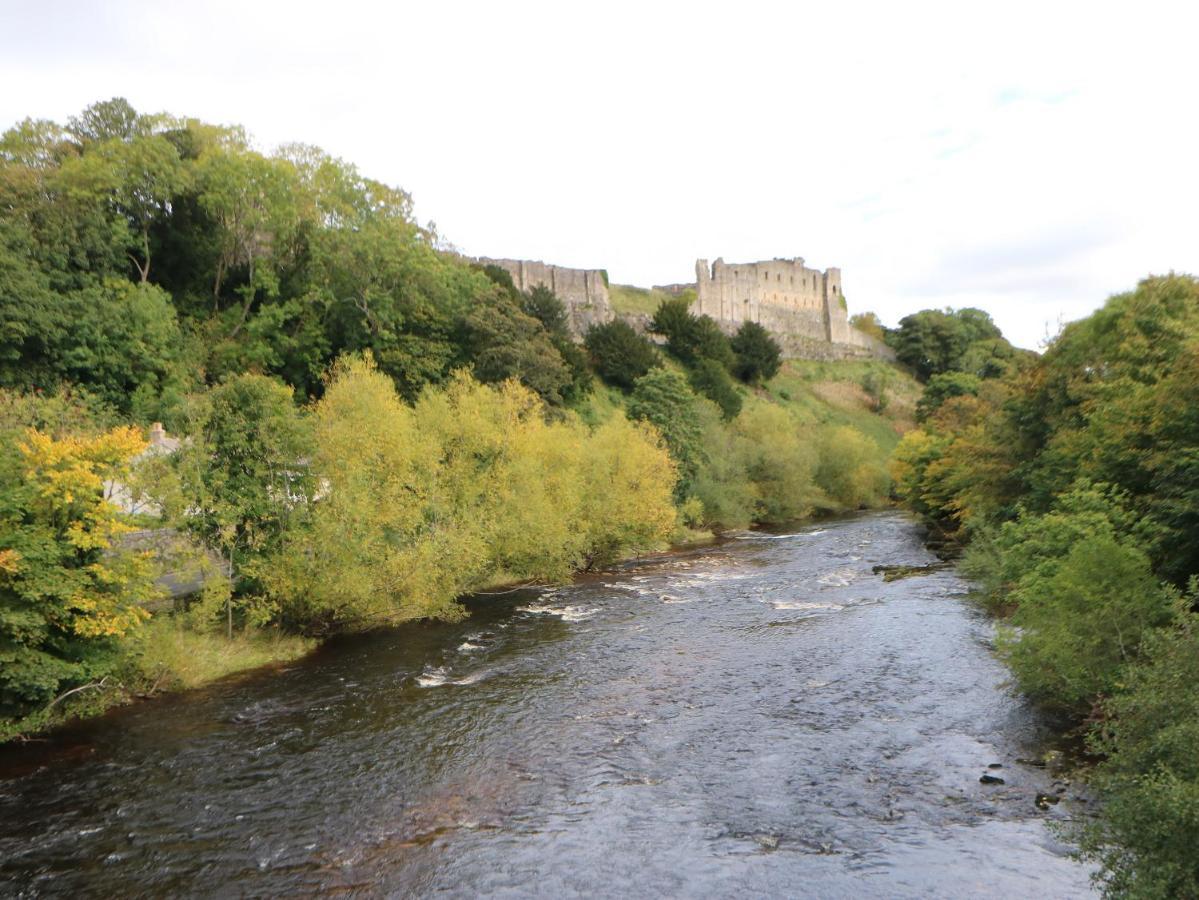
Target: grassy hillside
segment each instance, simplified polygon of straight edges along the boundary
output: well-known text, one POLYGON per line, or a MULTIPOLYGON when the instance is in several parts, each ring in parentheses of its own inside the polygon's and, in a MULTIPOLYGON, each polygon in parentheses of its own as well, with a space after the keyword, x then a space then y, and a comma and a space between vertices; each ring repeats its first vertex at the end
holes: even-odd
POLYGON ((639 314, 652 315, 663 300, 669 300, 681 296, 694 300, 694 290, 685 291, 678 296, 661 290, 643 288, 629 285, 609 284, 610 300, 615 311, 619 314, 639 314))
POLYGON ((915 406, 923 388, 911 375, 891 364, 880 360, 815 361, 787 360, 777 375, 767 384, 765 390, 774 400, 791 409, 803 419, 817 423, 852 426, 872 438, 889 454, 904 433, 913 427, 915 406))
MULTIPOLYGON (((889 455, 904 434, 914 426, 914 409, 923 387, 908 373, 882 360, 817 361, 787 360, 777 375, 760 389, 739 388, 746 397, 754 396, 782 406, 804 423, 853 427, 876 442, 882 452, 889 455)), ((627 396, 617 389, 597 381, 595 389, 579 412, 591 424, 606 421, 615 410, 626 406, 627 396)), ((677 361, 666 357, 665 366, 680 372, 686 372, 677 361)))

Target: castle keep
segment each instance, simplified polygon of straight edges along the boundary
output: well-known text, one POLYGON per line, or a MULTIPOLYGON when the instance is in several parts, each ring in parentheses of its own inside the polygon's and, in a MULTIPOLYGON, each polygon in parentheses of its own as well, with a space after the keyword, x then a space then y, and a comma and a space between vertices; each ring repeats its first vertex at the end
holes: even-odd
POLYGON ((848 318, 841 293, 839 269, 831 268, 823 272, 805 267, 803 258, 795 258, 740 264, 726 264, 721 258, 709 267, 705 259, 696 262, 697 297, 693 312, 731 325, 752 320, 778 333, 797 333, 814 339, 837 343, 848 343, 848 318))

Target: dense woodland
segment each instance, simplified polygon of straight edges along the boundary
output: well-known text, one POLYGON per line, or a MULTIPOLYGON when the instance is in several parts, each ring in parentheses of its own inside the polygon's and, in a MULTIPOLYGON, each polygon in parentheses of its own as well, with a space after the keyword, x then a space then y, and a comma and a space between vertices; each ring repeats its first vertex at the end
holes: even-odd
POLYGON ((299 653, 326 635, 420 618, 460 616, 457 598, 490 585, 547 582, 699 534, 878 504, 890 491, 885 464, 896 430, 874 414, 901 392, 905 376, 882 364, 864 366, 859 389, 871 408, 851 415, 800 396, 794 368, 780 372, 779 348, 764 330, 749 324, 731 338, 678 302, 662 304, 653 318, 653 341, 620 321, 592 328, 581 345, 571 340, 562 303, 544 288, 521 294, 503 271, 472 265, 414 220, 410 197, 311 147, 295 145, 262 154, 242 130, 165 115, 141 115, 120 99, 95 104, 64 125, 28 119, 0 137, 0 736, 17 734, 135 693, 196 684, 224 673, 299 653), (165 610, 157 580, 165 566, 198 571, 207 585, 199 597, 165 610), (152 551, 129 533, 140 528, 189 535, 183 547, 152 551), (157 420, 181 440, 174 454, 147 449, 146 427, 157 420), (117 484, 137 502, 139 513, 123 513, 105 499, 117 484))
POLYGON ((1082 846, 1100 864, 1103 883, 1112 897, 1199 897, 1199 666, 1199 356, 1199 281, 1174 275, 1146 279, 1131 293, 1114 296, 1095 314, 1066 326, 1041 357, 998 358, 986 337, 940 352, 953 342, 924 339, 927 323, 905 320, 895 346, 929 381, 921 406, 922 426, 906 435, 895 453, 896 491, 935 528, 967 543, 963 567, 980 582, 983 602, 1003 619, 1000 648, 1021 691, 1080 724, 1096 762, 1093 780, 1102 800, 1101 815, 1083 829, 1082 846))

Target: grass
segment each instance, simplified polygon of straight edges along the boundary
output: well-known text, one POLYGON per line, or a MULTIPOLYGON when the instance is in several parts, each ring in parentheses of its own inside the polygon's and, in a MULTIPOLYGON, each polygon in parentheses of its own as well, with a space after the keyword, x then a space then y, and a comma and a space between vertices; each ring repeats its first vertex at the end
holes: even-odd
POLYGON ((609 297, 614 310, 619 314, 642 314, 651 315, 655 312, 662 301, 674 299, 678 296, 686 297, 690 301, 695 300, 695 291, 690 289, 678 295, 655 289, 649 289, 628 285, 610 284, 609 289, 609 297))
POLYGON ((311 651, 317 644, 311 639, 272 631, 236 632, 231 640, 220 633, 194 631, 170 615, 158 615, 139 631, 136 644, 131 646, 130 658, 133 680, 142 682, 151 692, 166 689, 190 689, 236 673, 293 660, 311 651))
POLYGON ((69 695, 43 709, 19 719, 0 720, 0 743, 51 729, 73 720, 99 715, 109 709, 155 693, 196 688, 231 675, 293 660, 310 652, 318 643, 312 639, 270 631, 238 632, 231 641, 222 634, 192 630, 170 614, 158 614, 136 632, 122 647, 123 660, 112 674, 69 695))
POLYGON ((795 411, 807 421, 852 426, 876 441, 888 453, 895 447, 903 433, 913 427, 915 405, 921 394, 921 387, 915 379, 895 366, 879 360, 812 361, 804 360, 788 360, 765 388, 772 398, 795 411), (884 385, 881 392, 887 403, 881 413, 875 409, 875 401, 865 388, 872 383, 884 385))

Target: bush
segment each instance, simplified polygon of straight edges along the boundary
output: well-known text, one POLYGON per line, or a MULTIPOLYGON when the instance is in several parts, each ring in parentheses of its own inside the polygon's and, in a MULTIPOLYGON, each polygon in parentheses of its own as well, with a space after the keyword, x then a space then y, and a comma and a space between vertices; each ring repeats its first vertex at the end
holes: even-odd
POLYGON ((1093 735, 1089 747, 1103 758, 1091 780, 1102 801, 1102 815, 1083 828, 1081 845, 1086 857, 1100 863, 1099 877, 1107 896, 1149 898, 1199 897, 1199 782, 1199 621, 1192 613, 1183 618, 1179 627, 1157 634, 1145 642, 1145 660, 1127 669, 1125 689, 1105 704, 1103 725, 1093 735))
POLYGON ((1168 624, 1174 615, 1176 595, 1160 584, 1151 571, 1148 557, 1141 551, 1108 535, 1095 533, 1076 543, 1048 577, 1033 572, 1021 579, 1013 593, 1017 606, 1011 620, 1016 629, 1004 629, 999 646, 1024 692, 1047 705, 1072 713, 1086 713, 1096 697, 1109 696, 1119 687, 1126 667, 1136 660, 1143 637, 1150 629, 1168 624))
POLYGON ((660 363, 657 352, 653 345, 624 321, 619 319, 591 326, 585 335, 584 344, 599 375, 607 382, 626 390, 632 390, 636 381, 660 363))
POLYGON ((681 375, 665 368, 658 368, 638 379, 628 405, 628 413, 631 418, 648 422, 657 428, 677 465, 679 473, 677 496, 680 500, 687 496, 705 456, 697 406, 697 398, 681 375))
POLYGON ((697 361, 690 372, 690 384, 695 391, 713 401, 720 409, 726 420, 734 419, 741 410, 743 401, 726 369, 714 360, 705 358, 697 361))
POLYGON ((758 384, 771 378, 778 372, 781 365, 781 348, 765 328, 755 322, 745 321, 731 341, 731 347, 736 357, 734 370, 738 377, 750 384, 758 384))

